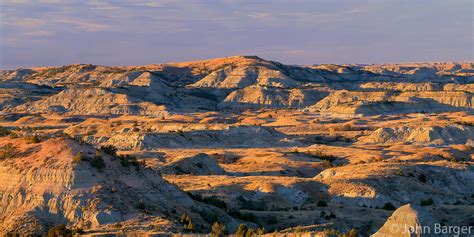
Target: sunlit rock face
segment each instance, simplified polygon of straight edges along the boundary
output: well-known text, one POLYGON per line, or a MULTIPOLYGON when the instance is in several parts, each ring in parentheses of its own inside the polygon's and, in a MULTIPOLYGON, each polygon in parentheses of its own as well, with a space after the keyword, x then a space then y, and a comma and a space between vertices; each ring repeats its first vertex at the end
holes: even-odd
POLYGON ((233 234, 241 223, 250 228, 286 234, 305 231, 312 234, 345 233, 355 228, 361 236, 391 236, 388 231, 392 225, 441 222, 449 226, 472 225, 474 179, 473 160, 474 156, 473 63, 436 63, 361 65, 323 65, 303 66, 287 65, 253 56, 236 56, 199 61, 138 66, 108 67, 85 64, 0 71, 0 232, 45 235, 51 227, 63 224, 70 229, 82 229, 86 235, 131 234, 209 233, 215 222, 223 223, 228 233, 233 234))

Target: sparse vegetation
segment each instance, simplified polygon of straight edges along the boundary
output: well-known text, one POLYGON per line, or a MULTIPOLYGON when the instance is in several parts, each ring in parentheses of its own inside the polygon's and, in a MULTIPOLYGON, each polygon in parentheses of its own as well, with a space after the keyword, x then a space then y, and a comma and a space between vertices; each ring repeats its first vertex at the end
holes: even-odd
POLYGON ((71 230, 73 229, 68 229, 65 225, 61 224, 59 225, 58 225, 49 229, 47 235, 49 237, 72 237, 76 235, 77 234, 83 234, 84 232, 83 230, 79 228, 77 229, 71 230))
POLYGON ((326 202, 322 200, 319 200, 317 204, 318 207, 327 207, 328 206, 326 202))
POLYGON ((73 158, 73 163, 80 163, 88 159, 87 158, 83 153, 84 152, 78 152, 73 158))
POLYGON ((226 203, 218 198, 214 196, 203 197, 203 196, 197 193, 198 194, 194 194, 190 192, 188 192, 188 195, 193 199, 197 201, 212 205, 218 207, 222 209, 226 209, 227 207, 226 203))
POLYGON ((225 236, 225 227, 222 223, 218 222, 214 222, 214 225, 213 223, 210 235, 212 237, 221 237, 225 236))
POLYGON ((431 198, 427 198, 429 199, 425 199, 421 200, 420 205, 423 206, 429 206, 434 204, 434 200, 431 198))
POLYGON ((338 158, 332 155, 327 154, 320 151, 310 151, 310 153, 309 153, 312 157, 326 161, 332 162, 338 158))
POLYGON ((474 127, 474 122, 468 121, 456 121, 458 122, 454 122, 461 125, 474 127))
POLYGON ((348 232, 342 233, 340 231, 332 229, 326 229, 322 231, 322 235, 326 237, 358 237, 359 235, 357 230, 353 228, 354 229, 349 230, 348 232))
POLYGON ((110 155, 114 156, 118 155, 115 153, 117 152, 117 148, 115 146, 111 145, 104 145, 106 146, 102 146, 101 145, 100 150, 103 152, 110 155))
MULTIPOLYGON (((50 221, 40 223, 47 237, 49 225, 59 221, 57 211, 75 216, 69 224, 51 228, 51 236, 71 236, 73 226, 83 226, 92 235, 102 231, 132 232, 136 230, 177 233, 211 233, 213 237, 227 234, 225 225, 238 236, 256 236, 266 233, 262 226, 279 235, 317 235, 321 228, 332 228, 323 236, 344 237, 369 236, 383 223, 403 203, 411 200, 427 208, 405 206, 406 213, 427 211, 446 224, 468 220, 470 216, 468 205, 474 204, 474 194, 469 190, 472 167, 473 140, 472 135, 473 118, 468 97, 473 93, 468 81, 472 64, 450 64, 448 71, 462 70, 462 76, 435 73, 427 64, 420 68, 404 65, 378 67, 373 65, 318 65, 293 67, 259 59, 255 62, 246 57, 237 57, 235 68, 229 67, 230 58, 193 63, 114 67, 99 66, 91 68, 74 65, 62 68, 37 68, 25 71, 7 70, 0 73, 6 77, 0 130, 1 177, 12 178, 0 183, 0 190, 11 191, 0 209, 8 210, 1 217, 0 230, 13 226, 35 228, 37 218, 50 221), (30 201, 31 195, 45 198, 50 203, 68 203, 67 199, 79 201, 58 210, 43 208, 43 202, 30 201), (64 184, 75 176, 77 185, 64 184), (424 107, 428 114, 414 113, 424 107), (211 158, 195 155, 200 153, 210 154, 211 158), (394 106, 387 100, 400 101, 394 106), (379 195, 370 202, 365 199, 379 195), (64 69, 66 73, 54 75, 64 69), (398 81, 399 71, 403 73, 398 81)), ((435 68, 442 68, 444 64, 436 64, 435 68)))
POLYGON ((97 155, 95 155, 90 161, 91 166, 95 167, 97 169, 102 172, 106 165, 102 157, 103 156, 97 155))
POLYGON ((423 183, 426 183, 427 181, 427 179, 425 174, 421 174, 418 176, 418 180, 423 183))
POLYGON ((0 137, 8 136, 11 135, 12 132, 10 130, 3 128, 5 127, 0 127, 0 137))
POLYGON ((142 211, 146 209, 145 202, 144 204, 143 200, 140 200, 140 202, 136 204, 136 206, 135 207, 140 210, 142 210, 142 211))
POLYGON ((24 137, 25 141, 28 143, 37 143, 41 142, 41 139, 39 135, 35 134, 33 135, 28 135, 24 137))
POLYGON ((136 157, 135 157, 131 155, 127 154, 125 155, 118 155, 117 157, 119 160, 122 166, 126 167, 133 166, 137 168, 141 167, 140 166, 140 162, 138 162, 136 157))
POLYGON ((10 158, 14 158, 18 156, 19 155, 19 151, 12 143, 8 143, 0 147, 0 160, 8 159, 10 158))
POLYGON ((187 214, 185 213, 184 212, 180 218, 180 223, 183 224, 183 231, 184 233, 188 233, 193 232, 195 227, 190 216, 187 214))
POLYGON ((257 236, 265 234, 265 230, 263 227, 255 229, 247 227, 245 224, 240 224, 235 234, 237 236, 241 237, 245 236, 246 237, 254 236, 258 235, 257 236))
POLYGON ((322 163, 322 167, 325 169, 331 168, 332 167, 332 163, 328 160, 324 160, 322 163))
POLYGON ((385 203, 383 207, 381 208, 385 210, 389 210, 391 211, 396 210, 396 208, 392 203, 388 202, 386 203, 385 203))
POLYGON ((249 199, 246 199, 241 195, 237 197, 237 199, 240 203, 240 207, 243 209, 261 211, 265 211, 267 208, 265 202, 262 200, 257 201, 249 199))

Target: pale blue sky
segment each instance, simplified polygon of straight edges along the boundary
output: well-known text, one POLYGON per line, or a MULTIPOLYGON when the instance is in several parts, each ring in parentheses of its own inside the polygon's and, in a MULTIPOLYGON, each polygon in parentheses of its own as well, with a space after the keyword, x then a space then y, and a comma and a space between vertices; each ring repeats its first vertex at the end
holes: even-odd
POLYGON ((460 61, 473 60, 474 25, 473 21, 474 1, 470 0, 261 0, 134 0, 130 1, 108 0, 0 0, 1 7, 0 16, 0 68, 10 68, 79 63, 88 63, 104 65, 138 65, 177 61, 184 61, 236 55, 257 55, 264 58, 292 64, 349 63, 373 63, 419 61, 460 61))

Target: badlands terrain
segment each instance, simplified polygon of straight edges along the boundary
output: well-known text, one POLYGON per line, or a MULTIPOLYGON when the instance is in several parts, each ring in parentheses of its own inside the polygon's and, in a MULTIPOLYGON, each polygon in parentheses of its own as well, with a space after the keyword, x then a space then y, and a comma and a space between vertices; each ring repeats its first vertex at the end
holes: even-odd
POLYGON ((392 232, 391 225, 409 224, 455 226, 474 226, 474 97, 474 63, 421 63, 378 65, 322 65, 302 66, 286 65, 252 56, 236 56, 202 61, 136 66, 111 67, 86 64, 0 71, 0 234, 14 233, 32 235, 67 231, 92 235, 124 233, 129 234, 209 233, 244 234, 248 236, 267 233, 317 233, 323 236, 402 236, 392 232))

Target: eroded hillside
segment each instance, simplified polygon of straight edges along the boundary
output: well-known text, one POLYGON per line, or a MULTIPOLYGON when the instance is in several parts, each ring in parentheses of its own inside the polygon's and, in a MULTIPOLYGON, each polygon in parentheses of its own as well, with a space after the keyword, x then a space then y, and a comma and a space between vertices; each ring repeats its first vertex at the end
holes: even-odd
POLYGON ((386 234, 390 224, 396 222, 400 213, 422 213, 409 223, 415 223, 417 218, 447 225, 473 225, 474 181, 473 159, 474 155, 473 101, 474 73, 473 63, 432 63, 377 65, 330 65, 296 66, 269 61, 253 56, 238 56, 203 61, 140 66, 113 67, 86 65, 23 69, 0 72, 0 233, 42 234, 58 224, 90 234, 109 233, 173 233, 181 232, 210 233, 213 223, 223 223, 228 233, 235 233, 240 223, 254 229, 255 233, 280 232, 358 233, 362 236, 386 234))

